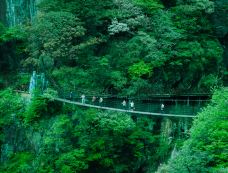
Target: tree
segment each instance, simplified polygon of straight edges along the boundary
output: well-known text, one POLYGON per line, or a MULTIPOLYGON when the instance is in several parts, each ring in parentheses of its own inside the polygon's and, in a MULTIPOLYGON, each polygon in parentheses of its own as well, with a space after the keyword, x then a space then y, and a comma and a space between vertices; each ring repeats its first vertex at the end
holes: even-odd
POLYGON ((141 166, 148 164, 149 160, 148 159, 150 151, 150 147, 153 147, 154 142, 154 138, 152 134, 145 129, 141 129, 141 127, 136 127, 136 125, 133 121, 129 116, 124 114, 109 113, 96 112, 91 110, 87 112, 84 116, 79 119, 79 125, 75 127, 75 135, 78 139, 80 146, 80 148, 84 149, 86 157, 85 160, 88 164, 88 171, 99 172, 103 171, 110 172, 137 172, 141 166))
POLYGON ((30 44, 29 49, 30 47, 30 57, 24 62, 31 65, 33 61, 35 66, 39 66, 45 69, 48 67, 53 67, 54 65, 57 67, 61 65, 76 61, 81 48, 84 46, 81 41, 81 37, 85 34, 85 30, 82 25, 79 19, 72 14, 68 12, 52 12, 40 15, 29 30, 30 34, 29 40, 30 44))
POLYGON ((66 153, 62 154, 56 162, 56 166, 59 171, 63 173, 67 173, 82 172, 84 170, 88 169, 88 164, 84 161, 85 159, 85 152, 82 148, 81 150, 76 149, 66 153))
POLYGON ((197 118, 194 120, 193 125, 191 129, 191 133, 190 138, 186 141, 176 157, 171 159, 169 163, 169 167, 168 172, 221 172, 227 168, 227 160, 228 158, 226 153, 227 145, 226 141, 228 136, 227 127, 227 115, 228 110, 226 105, 228 97, 228 93, 227 89, 221 89, 223 90, 218 90, 214 93, 211 104, 208 105, 202 112, 198 114, 197 118))
MULTIPOLYGON (((6 135, 4 132, 5 129, 8 128, 14 124, 16 120, 20 117, 23 112, 23 108, 24 106, 21 97, 13 92, 12 89, 6 89, 2 91, 0 91, 0 133, 1 131, 0 140, 0 146, 1 148, 3 143, 4 144, 7 140, 6 135)), ((2 153, 1 154, 2 156, 2 153)))
POLYGON ((19 153, 15 153, 15 155, 11 157, 9 161, 4 165, 1 165, 0 167, 0 171, 6 173, 12 173, 12 172, 16 173, 20 173, 22 172, 26 173, 33 172, 32 165, 33 154, 28 152, 17 152, 19 153))
POLYGON ((13 122, 14 115, 15 116, 20 116, 21 114, 20 110, 21 111, 23 107, 23 103, 22 100, 19 95, 15 94, 11 89, 5 89, 7 90, 0 91, 0 126, 7 125, 13 122))
POLYGON ((20 61, 25 57, 27 57, 26 48, 26 44, 27 34, 25 31, 25 27, 23 26, 17 26, 9 28, 4 27, 0 22, 0 31, 1 29, 0 38, 0 51, 2 52, 0 56, 0 64, 1 72, 8 73, 10 73, 16 71, 20 66, 20 61))
POLYGON ((155 10, 163 8, 163 4, 158 0, 133 0, 133 1, 136 5, 141 7, 145 9, 148 13, 153 13, 153 10, 155 10))

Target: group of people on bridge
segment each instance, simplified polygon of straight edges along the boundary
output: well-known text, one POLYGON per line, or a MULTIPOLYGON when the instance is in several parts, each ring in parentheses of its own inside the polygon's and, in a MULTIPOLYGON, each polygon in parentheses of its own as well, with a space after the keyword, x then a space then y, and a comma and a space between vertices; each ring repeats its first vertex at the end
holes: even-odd
MULTIPOLYGON (((126 99, 124 99, 121 104, 122 105, 122 109, 134 111, 135 109, 135 104, 133 100, 126 101, 128 100, 126 99)), ((101 97, 92 96, 91 102, 89 102, 93 105, 96 105, 98 103, 99 106, 103 106, 104 99, 101 97)), ((86 102, 86 98, 85 94, 82 94, 80 97, 82 105, 83 104, 87 103, 86 102)), ((163 111, 164 111, 165 105, 162 103, 160 107, 160 110, 163 111)), ((70 96, 70 100, 74 99, 73 98, 73 94, 71 91, 70 96)))
MULTIPOLYGON (((93 96, 91 101, 93 105, 95 105, 98 99, 99 106, 102 106, 103 102, 103 98, 101 97, 97 98, 96 96, 93 96)), ((82 94, 80 97, 82 105, 83 104, 85 104, 87 99, 86 98, 85 94, 82 94)), ((69 99, 72 100, 75 98, 74 95, 74 93, 72 92, 70 92, 69 99)))
POLYGON ((133 101, 129 100, 128 107, 127 106, 127 101, 125 100, 124 99, 122 103, 123 109, 127 110, 126 109, 128 108, 133 111, 135 110, 135 103, 133 101))

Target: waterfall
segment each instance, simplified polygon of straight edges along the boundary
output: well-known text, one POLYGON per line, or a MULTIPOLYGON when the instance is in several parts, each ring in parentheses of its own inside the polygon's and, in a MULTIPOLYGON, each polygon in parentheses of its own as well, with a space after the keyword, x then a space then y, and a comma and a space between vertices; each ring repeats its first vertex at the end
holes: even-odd
POLYGON ((171 159, 173 159, 177 156, 178 152, 176 148, 176 143, 171 153, 171 159))
POLYGON ((31 96, 33 92, 36 87, 36 80, 37 76, 36 78, 36 73, 34 70, 30 80, 29 89, 29 93, 31 96))
POLYGON ((5 20, 1 19, 4 21, 6 21, 6 25, 9 26, 13 26, 24 23, 32 21, 37 12, 36 6, 38 2, 38 0, 2 0, 5 1, 5 5, 6 4, 4 8, 5 8, 2 12, 7 14, 1 14, 1 16, 5 16, 6 19, 5 20))
POLYGON ((7 22, 9 26, 14 26, 16 22, 15 7, 15 2, 14 4, 13 0, 6 0, 6 8, 7 6, 6 11, 6 16, 7 22))
POLYGON ((33 93, 35 89, 40 90, 38 91, 42 94, 45 90, 47 88, 48 82, 49 81, 46 81, 44 73, 43 73, 40 75, 36 74, 36 71, 33 71, 33 73, 30 79, 29 88, 29 94, 32 95, 33 95, 33 93))

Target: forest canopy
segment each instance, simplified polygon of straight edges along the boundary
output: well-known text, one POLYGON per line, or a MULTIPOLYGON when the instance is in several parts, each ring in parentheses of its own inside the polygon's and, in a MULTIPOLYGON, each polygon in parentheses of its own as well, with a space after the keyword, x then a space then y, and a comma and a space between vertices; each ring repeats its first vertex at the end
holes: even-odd
POLYGON ((0 0, 0 172, 5 173, 160 173, 227 173, 228 147, 227 141, 228 137, 227 121, 228 109, 228 39, 228 0, 38 0, 0 0), (100 110, 110 98, 111 108, 120 107, 124 113, 100 110), (142 105, 143 113, 136 115, 134 111, 139 111, 139 105, 134 106, 134 101, 142 105), (179 114, 166 114, 168 109, 182 112, 179 114), (150 111, 150 105, 155 112, 149 116, 144 113, 150 111), (91 104, 96 108, 85 108, 85 102, 91 104), (191 111, 191 115, 179 115, 191 111), (81 107, 75 105, 77 98, 81 103, 77 102, 81 107), (59 98, 64 99, 64 103, 60 102, 59 98), (151 97, 161 95, 166 97, 151 97))
POLYGON ((43 0, 38 6, 39 12, 31 25, 26 25, 23 27, 6 28, 2 30, 0 38, 1 42, 2 62, 5 70, 11 72, 22 68, 28 71, 34 70, 47 73, 59 86, 65 90, 72 90, 73 88, 84 89, 88 91, 95 90, 99 93, 103 92, 124 95, 132 95, 160 93, 173 93, 210 92, 210 89, 222 85, 226 69, 223 63, 223 48, 221 39, 214 34, 216 32, 212 18, 216 11, 219 3, 208 0, 171 1, 149 0, 112 0, 98 1, 90 0, 86 1, 76 0, 70 0, 66 1, 60 0, 43 0), (65 83, 63 86, 60 76, 65 76, 65 83), (15 51, 8 51, 10 45, 15 51))

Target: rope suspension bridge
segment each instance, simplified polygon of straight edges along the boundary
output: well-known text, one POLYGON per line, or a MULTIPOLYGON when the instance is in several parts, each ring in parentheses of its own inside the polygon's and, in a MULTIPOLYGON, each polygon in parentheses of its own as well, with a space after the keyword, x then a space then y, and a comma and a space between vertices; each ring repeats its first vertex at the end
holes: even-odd
POLYGON ((99 106, 90 104, 82 103, 78 102, 65 99, 59 98, 54 98, 54 100, 59 101, 65 103, 67 103, 80 106, 84 107, 95 108, 105 110, 120 112, 136 114, 141 115, 157 116, 168 117, 175 117, 188 118, 192 118, 196 116, 194 115, 183 115, 173 114, 157 113, 148 112, 140 111, 131 110, 116 108, 103 106, 99 106))
MULTIPOLYGON (((124 107, 121 104, 121 99, 113 100, 109 98, 110 99, 103 99, 105 100, 102 104, 96 103, 92 103, 92 101, 85 100, 87 101, 84 103, 81 102, 81 98, 76 98, 72 99, 66 98, 57 97, 53 97, 53 100, 64 103, 78 106, 82 107, 93 108, 102 110, 106 110, 120 112, 127 113, 140 116, 141 115, 151 116, 166 117, 170 117, 189 118, 193 118, 197 116, 194 114, 187 114, 167 113, 163 113, 167 111, 161 111, 160 109, 160 103, 156 105, 154 105, 150 103, 140 103, 136 101, 137 104, 136 105, 134 110, 133 110, 129 107, 128 106, 124 107), (151 109, 155 110, 153 111, 155 112, 151 112, 151 109), (160 110, 160 113, 157 112, 159 112, 160 110)), ((28 98, 32 96, 27 92, 17 91, 15 92, 21 93, 23 97, 27 97, 28 98)), ((190 111, 186 111, 187 113, 191 112, 191 110, 190 111)), ((170 105, 166 105, 167 108, 170 105)), ((184 110, 181 107, 182 111, 184 110)), ((190 106, 185 106, 188 107, 190 106)))
MULTIPOLYGON (((61 92, 58 92, 58 96, 52 98, 56 101, 69 104, 80 106, 82 107, 93 108, 104 110, 105 110, 128 113, 138 115, 156 116, 165 117, 172 117, 189 118, 193 118, 195 117, 197 112, 200 111, 201 105, 198 106, 197 110, 193 111, 191 110, 195 108, 188 103, 190 102, 194 102, 197 100, 190 100, 188 96, 188 100, 176 99, 171 99, 171 95, 167 94, 168 95, 162 95, 163 99, 158 100, 159 96, 160 95, 155 95, 153 100, 145 100, 138 98, 137 97, 138 101, 136 99, 135 101, 136 105, 135 105, 134 109, 128 108, 128 106, 122 106, 121 104, 124 98, 125 97, 118 98, 115 96, 111 95, 107 95, 106 97, 103 95, 96 95, 96 97, 101 98, 101 97, 105 99, 105 101, 101 104, 97 104, 94 102, 89 102, 87 99, 86 103, 81 100, 80 96, 78 97, 74 97, 70 96, 69 98, 70 93, 65 94, 67 93, 62 94, 61 92), (192 109, 185 112, 183 110, 183 104, 181 105, 182 107, 178 107, 177 102, 181 102, 179 101, 186 103, 185 109, 192 109), (161 104, 165 103, 165 108, 163 111, 160 106, 161 104), (175 111, 172 110, 179 109, 179 112, 175 111), (171 110, 167 111, 169 107, 171 110), (156 103, 150 103, 152 102, 150 101, 154 102, 156 103)), ((36 78, 36 74, 33 73, 33 76, 31 77, 30 86, 30 90, 34 89, 38 85, 35 78, 36 78)), ((198 103, 206 103, 205 100, 198 100, 198 103)), ((30 91, 25 95, 27 95, 32 92, 30 91)), ((44 84, 44 81, 42 77, 42 81, 44 84)), ((41 88, 45 88, 43 86, 43 84, 41 88)), ((23 93, 24 96, 25 92, 21 92, 23 93)), ((202 96, 205 97, 204 93, 202 96)), ((196 96, 200 96, 199 94, 196 96)), ((129 102, 130 104, 130 100, 128 100, 129 102)), ((87 98, 89 98, 88 95, 87 98)))

